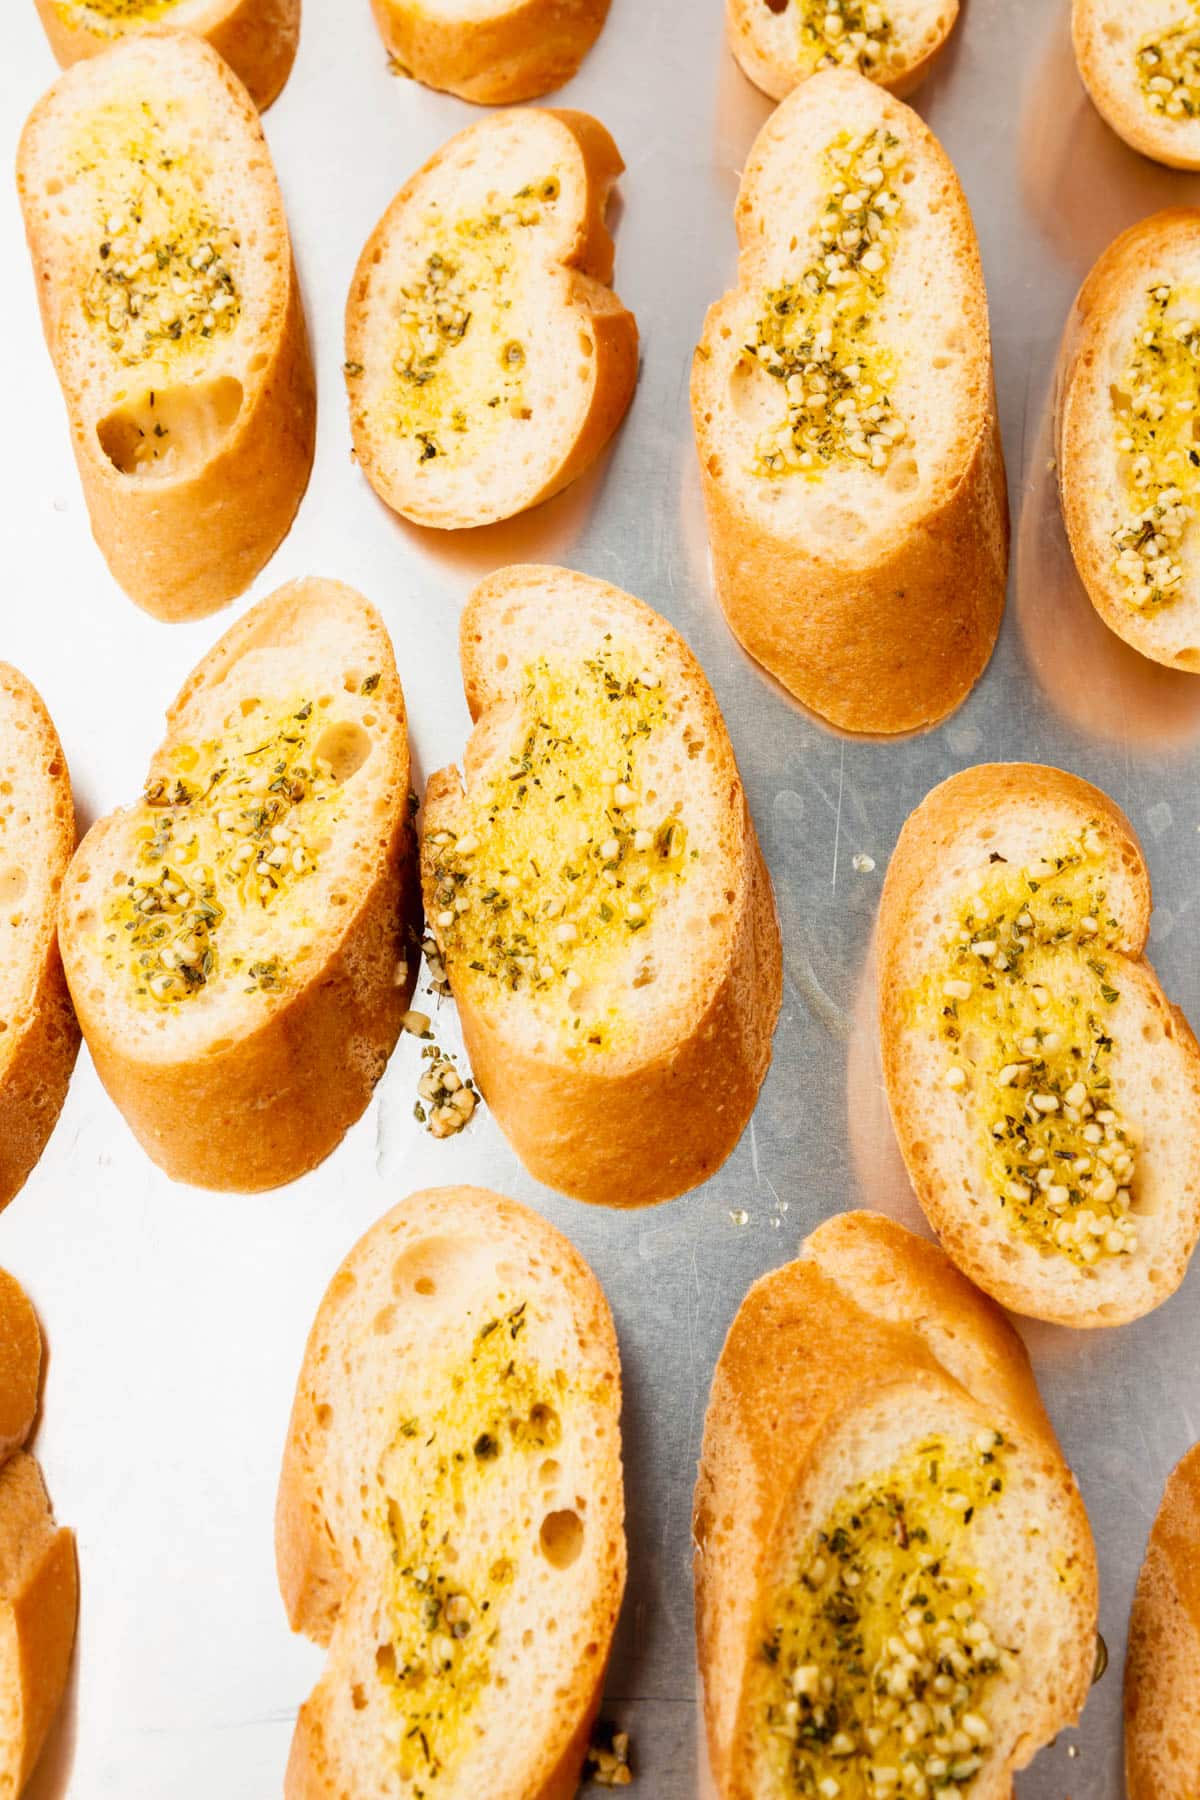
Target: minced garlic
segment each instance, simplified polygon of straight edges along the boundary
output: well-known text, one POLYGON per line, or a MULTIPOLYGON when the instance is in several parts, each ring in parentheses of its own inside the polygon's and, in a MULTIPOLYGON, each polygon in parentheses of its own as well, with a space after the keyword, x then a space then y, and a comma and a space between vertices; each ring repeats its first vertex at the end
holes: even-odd
POLYGON ((800 64, 806 74, 822 68, 851 68, 870 78, 880 78, 904 57, 895 39, 894 26, 888 9, 874 0, 795 0, 799 30, 800 64))
POLYGON ((1200 107, 1200 0, 1188 0, 1190 16, 1182 17, 1164 31, 1150 34, 1140 42, 1136 56, 1137 73, 1144 103, 1149 111, 1170 120, 1181 122, 1195 118, 1200 107))
POLYGON ((1121 380, 1112 390, 1115 443, 1133 513, 1113 534, 1117 569, 1124 581, 1126 601, 1140 612, 1154 612, 1180 598, 1183 578, 1183 547, 1200 485, 1200 442, 1197 438, 1200 395, 1200 291, 1177 289, 1163 282, 1149 290, 1146 309, 1137 330, 1121 380))

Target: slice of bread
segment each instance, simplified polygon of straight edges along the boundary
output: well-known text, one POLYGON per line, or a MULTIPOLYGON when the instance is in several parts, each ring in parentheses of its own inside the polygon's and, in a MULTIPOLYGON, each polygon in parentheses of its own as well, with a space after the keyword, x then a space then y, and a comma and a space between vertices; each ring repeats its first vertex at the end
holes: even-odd
POLYGON ((898 732, 930 725, 961 702, 989 659, 1003 611, 1007 558, 1007 510, 993 387, 986 297, 972 221, 954 170, 937 141, 911 110, 853 71, 811 76, 769 119, 750 154, 736 206, 741 255, 737 287, 709 310, 693 367, 692 401, 717 593, 730 625, 746 649, 806 705, 838 726, 855 731, 898 732))
POLYGON ((1200 1050, 1184 1017, 1170 1005, 1144 956, 1151 906, 1149 875, 1129 821, 1103 793, 1070 774, 1033 764, 969 768, 933 790, 902 830, 883 888, 877 938, 883 1071, 897 1136, 920 1203, 952 1258, 980 1287, 1017 1312, 1071 1326, 1122 1324, 1155 1308, 1179 1286, 1200 1229, 1200 1050))
POLYGON ((332 581, 292 582, 250 610, 198 665, 167 714, 167 733, 151 764, 142 799, 93 825, 68 871, 59 922, 64 964, 86 1039, 101 1080, 148 1153, 172 1178, 204 1187, 246 1191, 281 1185, 321 1162, 365 1108, 398 1036, 417 973, 411 927, 416 888, 404 701, 387 632, 376 610, 352 590, 332 581))
POLYGON ((536 98, 561 86, 573 76, 603 27, 611 0, 372 0, 374 15, 385 43, 399 70, 425 84, 482 104, 511 104, 536 98))
POLYGON ((1192 0, 1072 0, 1072 33, 1079 72, 1094 104, 1109 126, 1136 151, 1174 168, 1200 170, 1200 16, 1192 0))
POLYGON ((102 52, 118 39, 159 25, 194 33, 209 42, 235 72, 260 110, 265 110, 283 89, 293 64, 299 40, 301 0, 35 0, 53 52, 62 67, 102 52))
POLYGON ((312 463, 315 393, 304 317, 281 197, 257 113, 243 86, 214 49, 190 33, 154 31, 128 37, 65 72, 34 109, 20 141, 18 181, 48 346, 62 387, 93 533, 117 581, 138 604, 165 621, 209 613, 243 591, 280 543, 300 502, 312 463))
POLYGON ((732 52, 749 79, 774 99, 783 100, 798 84, 823 69, 854 70, 900 97, 911 93, 927 73, 957 21, 960 0, 727 0, 727 26, 732 52))
POLYGON ((739 1310, 716 1368, 703 1441, 694 1515, 697 1633, 711 1765, 718 1800, 970 1793, 972 1800, 1010 1800, 1012 1775, 1084 1708, 1094 1661, 1098 1585, 1094 1549, 1080 1496, 1043 1410, 1024 1345, 1000 1312, 956 1272, 938 1248, 878 1215, 858 1212, 828 1221, 808 1239, 800 1259, 757 1281, 739 1310))
POLYGON ((1126 1791, 1128 1800, 1194 1800, 1200 1768, 1200 1559, 1200 1444, 1186 1454, 1169 1477, 1138 1580, 1131 1613, 1124 1686, 1126 1791))
POLYGON ((39 1159, 61 1111, 79 1045, 79 1032, 63 973, 56 932, 59 895, 77 837, 68 767, 55 728, 38 693, 15 668, 0 662, 0 1209, 14 1197, 39 1159))
POLYGON ((355 455, 376 492, 394 510, 419 524, 444 528, 474 527, 518 514, 558 493, 596 460, 626 413, 637 378, 637 323, 611 290, 614 245, 604 220, 608 198, 623 165, 609 133, 585 113, 530 110, 496 114, 456 135, 400 191, 367 242, 354 276, 346 311, 346 373, 355 455))
POLYGON ((299 1716, 284 1787, 289 1800, 403 1794, 415 1800, 572 1800, 602 1686, 625 1577, 618 1350, 609 1309, 596 1279, 572 1246, 534 1213, 481 1189, 457 1188, 416 1194, 383 1217, 355 1247, 330 1285, 309 1338, 286 1445, 277 1511, 278 1575, 290 1623, 329 1650, 325 1671, 299 1716))
POLYGON ((519 566, 493 574, 475 589, 462 616, 461 651, 465 692, 475 727, 463 764, 430 778, 422 820, 422 869, 427 919, 442 953, 476 1081, 501 1128, 535 1178, 578 1198, 619 1207, 670 1199, 708 1178, 730 1154, 749 1119, 769 1063, 782 989, 781 945, 772 891, 723 719, 702 670, 677 632, 642 603, 596 579, 551 567, 519 566))
POLYGON ((1200 450, 1195 433, 1195 361, 1200 348, 1200 209, 1172 209, 1145 219, 1120 236, 1102 256, 1081 289, 1063 339, 1057 424, 1059 482, 1065 523, 1079 574, 1102 620, 1143 655, 1172 667, 1200 673, 1200 530, 1194 519, 1200 492, 1200 450))

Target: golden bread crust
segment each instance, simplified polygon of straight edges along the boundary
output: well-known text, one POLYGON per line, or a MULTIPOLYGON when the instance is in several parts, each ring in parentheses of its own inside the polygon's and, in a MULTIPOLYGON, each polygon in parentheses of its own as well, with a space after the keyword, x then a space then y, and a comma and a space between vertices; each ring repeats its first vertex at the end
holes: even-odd
POLYGON ((384 43, 403 71, 427 86, 449 92, 480 104, 509 105, 534 99, 559 87, 573 76, 603 28, 611 0, 484 0, 471 19, 439 20, 424 13, 418 0, 372 0, 372 8, 384 43))
POLYGON ((1130 1620, 1124 1684, 1125 1768, 1128 1800, 1189 1800, 1195 1795, 1200 1764, 1200 1556, 1200 1446, 1193 1446, 1169 1476, 1137 1583, 1130 1620))

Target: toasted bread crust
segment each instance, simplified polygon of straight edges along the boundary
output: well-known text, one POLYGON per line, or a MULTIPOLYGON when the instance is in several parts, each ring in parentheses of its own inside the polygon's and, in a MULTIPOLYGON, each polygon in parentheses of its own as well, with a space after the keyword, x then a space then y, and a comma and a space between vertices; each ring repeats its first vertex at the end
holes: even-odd
POLYGON ((1189 1800, 1195 1795, 1200 1764, 1200 1562, 1196 1556, 1200 1533, 1200 1446, 1193 1446, 1169 1476, 1137 1583, 1131 1614, 1124 1683, 1125 1769, 1128 1800, 1189 1800))
POLYGON ((1140 0, 1122 0, 1114 7, 1110 0, 1073 0, 1071 19, 1072 38, 1079 74, 1095 107, 1112 130, 1134 150, 1168 167, 1185 170, 1200 170, 1200 139, 1192 119, 1175 120, 1151 112, 1144 104, 1131 66, 1141 32, 1136 28, 1140 0), (1124 80, 1114 66, 1114 57, 1127 56, 1131 65, 1124 80), (1109 39, 1105 27, 1117 23, 1120 34, 1115 42, 1109 39))
POLYGON ((562 85, 572 77, 602 30, 611 0, 482 0, 475 17, 440 21, 422 14, 419 0, 372 0, 372 9, 385 44, 403 71, 424 84, 481 104, 509 105, 538 98, 562 85))
MULTIPOLYGON (((794 64, 773 55, 756 30, 756 17, 763 9, 763 0, 726 0, 727 35, 732 53, 747 77, 773 100, 782 101, 806 78, 798 73, 794 64)), ((877 84, 898 98, 904 98, 915 90, 929 73, 949 38, 958 18, 960 0, 948 0, 942 33, 917 56, 906 63, 891 67, 886 79, 878 79, 877 84)))
POLYGON ((26 1440, 33 1426, 38 1404, 42 1350, 40 1327, 33 1307, 20 1284, 6 1271, 0 1268, 0 1462, 26 1440))
MULTIPOLYGON (((214 0, 186 29, 204 38, 226 61, 245 86, 258 109, 264 111, 280 93, 290 73, 299 43, 301 0, 214 0)), ((106 29, 64 16, 58 0, 36 0, 39 15, 56 59, 64 67, 108 49, 116 37, 144 29, 135 22, 106 29)))

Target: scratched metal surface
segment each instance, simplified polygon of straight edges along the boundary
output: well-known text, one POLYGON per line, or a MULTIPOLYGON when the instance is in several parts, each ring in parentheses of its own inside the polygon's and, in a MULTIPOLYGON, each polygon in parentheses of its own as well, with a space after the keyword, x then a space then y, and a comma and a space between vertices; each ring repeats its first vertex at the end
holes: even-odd
MULTIPOLYGON (((275 1587, 270 1523, 279 1455, 304 1336, 327 1280, 347 1247, 395 1199, 426 1184, 479 1180, 539 1207, 587 1254, 612 1299, 624 1355, 631 1581, 609 1683, 610 1709, 634 1734, 642 1794, 688 1800, 699 1791, 689 1569, 689 1504, 706 1391, 723 1335, 747 1286, 832 1211, 868 1202, 916 1221, 882 1106, 871 1021, 869 939, 882 876, 902 819, 936 781, 976 760, 1020 756, 1059 762, 1108 788, 1143 832, 1156 887, 1153 951, 1170 994, 1200 1019, 1200 960, 1195 957, 1200 681, 1159 671, 1109 638, 1077 589, 1064 548, 1048 463, 1046 396, 1059 328, 1078 280, 1111 236, 1146 211, 1196 197, 1197 183, 1143 164, 1112 137, 1087 105, 1071 65, 1064 0, 968 0, 954 44, 917 101, 957 162, 976 215, 989 282, 1014 516, 1014 579, 1002 639, 987 675, 959 714, 930 736, 893 746, 841 740, 803 716, 764 681, 730 640, 711 595, 686 399, 688 361, 705 305, 731 276, 736 173, 768 109, 723 48, 720 0, 616 0, 604 38, 565 97, 607 121, 629 162, 619 209, 617 283, 643 328, 644 367, 634 410, 611 455, 591 478, 531 519, 450 542, 404 527, 379 506, 351 463, 340 371, 344 291, 361 242, 395 189, 473 111, 389 76, 363 0, 309 0, 298 67, 266 125, 286 194, 318 358, 322 408, 316 472, 295 528, 253 593, 305 572, 352 581, 380 605, 393 632, 422 773, 456 756, 467 730, 454 653, 456 614, 473 578, 509 559, 558 560, 613 580, 659 607, 692 641, 724 705, 777 889, 788 975, 773 1067, 752 1126, 724 1170, 702 1191, 642 1216, 612 1216, 560 1199, 529 1180, 486 1114, 461 1141, 435 1146, 411 1120, 418 1047, 402 1043, 367 1115, 325 1167, 286 1192, 248 1201, 173 1189, 140 1154, 82 1056, 63 1119, 38 1171, 0 1222, 0 1259, 28 1284, 48 1333, 49 1369, 37 1445, 61 1519, 77 1528, 82 1576, 81 1643, 68 1704, 35 1785, 36 1800, 261 1799, 279 1790, 295 1708, 320 1669, 320 1654, 288 1634, 275 1587)), ((6 416, 0 440, 0 654, 23 667, 46 695, 66 744, 84 823, 137 791, 166 700, 231 616, 171 629, 142 616, 116 591, 90 541, 54 380, 42 344, 9 184, 0 197, 0 353, 6 416)), ((1200 1430, 1196 1270, 1179 1296, 1151 1319, 1112 1334, 1029 1333, 1046 1398, 1079 1475, 1099 1539, 1111 1669, 1076 1732, 1019 1783, 1024 1800, 1101 1800, 1119 1793, 1119 1674, 1130 1590, 1166 1472, 1200 1430)), ((9 167, 22 118, 54 72, 29 0, 11 0, 0 61, 0 148, 9 167)))

